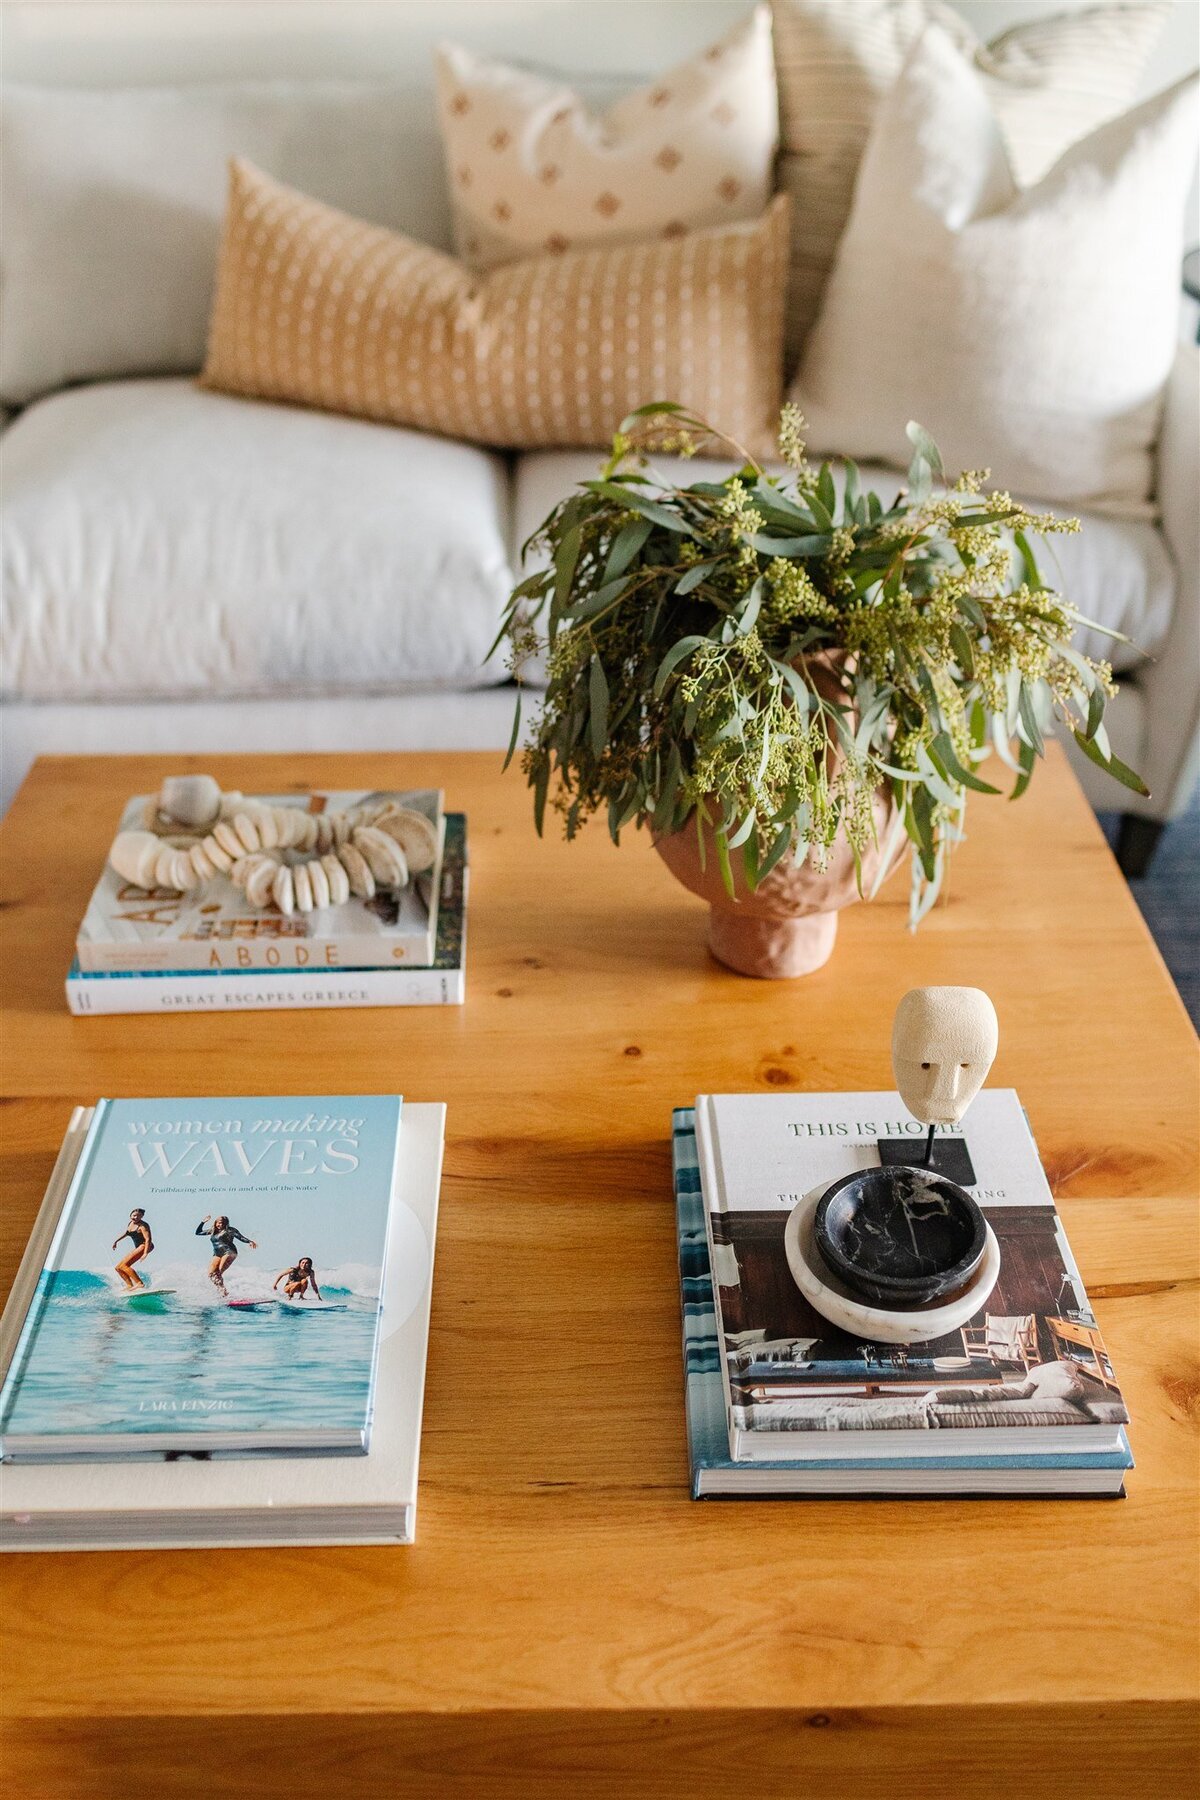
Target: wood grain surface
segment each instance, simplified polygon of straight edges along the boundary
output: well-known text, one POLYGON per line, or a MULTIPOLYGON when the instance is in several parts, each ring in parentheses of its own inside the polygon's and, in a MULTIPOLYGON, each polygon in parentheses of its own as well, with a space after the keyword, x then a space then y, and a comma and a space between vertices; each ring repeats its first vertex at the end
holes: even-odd
POLYGON ((1197 1737, 1197 1043, 1183 1009, 1060 752, 1019 804, 975 800, 944 903, 911 937, 904 875, 845 917, 832 963, 793 985, 742 981, 706 958, 703 907, 676 886, 638 834, 616 851, 597 828, 573 845, 535 838, 521 781, 489 755, 50 759, 36 765, 1 832, 4 1139, 0 1277, 10 1281, 73 1103, 108 1095, 390 1091, 449 1104, 416 1545, 405 1549, 8 1556, 2 1560, 4 1752, 22 1795, 252 1794, 676 1795, 906 1800, 1012 1793, 1166 1794, 1186 1778, 1197 1737), (888 1087, 891 1012, 908 986, 967 981, 994 995, 1002 1036, 992 1082, 1020 1090, 1131 1409, 1136 1466, 1125 1502, 691 1502, 688 1496, 669 1144, 670 1110, 701 1092, 888 1087), (437 784, 468 817, 472 890, 465 1008, 72 1019, 61 994, 75 930, 126 796, 199 766, 247 792, 437 784))

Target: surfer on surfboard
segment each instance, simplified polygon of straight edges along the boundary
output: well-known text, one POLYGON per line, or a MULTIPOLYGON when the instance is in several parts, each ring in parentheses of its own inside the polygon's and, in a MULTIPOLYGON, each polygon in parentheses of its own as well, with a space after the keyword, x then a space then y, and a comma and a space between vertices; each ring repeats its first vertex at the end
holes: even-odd
POLYGON ((113 1250, 127 1237, 132 1240, 133 1248, 114 1268, 127 1289, 141 1289, 147 1285, 131 1266, 154 1250, 151 1228, 145 1217, 144 1209, 136 1208, 131 1211, 127 1228, 112 1244, 113 1250))
POLYGON ((278 1289, 280 1282, 285 1282, 284 1294, 290 1299, 299 1299, 304 1297, 310 1285, 317 1300, 322 1300, 311 1257, 305 1256, 299 1259, 296 1265, 281 1272, 273 1284, 273 1289, 278 1289))
POLYGON ((257 1248, 256 1242, 244 1236, 236 1227, 232 1226, 227 1216, 219 1215, 214 1218, 206 1214, 196 1229, 195 1236, 209 1235, 213 1254, 209 1269, 209 1277, 224 1298, 228 1296, 223 1277, 238 1255, 237 1244, 242 1243, 253 1249, 257 1248))

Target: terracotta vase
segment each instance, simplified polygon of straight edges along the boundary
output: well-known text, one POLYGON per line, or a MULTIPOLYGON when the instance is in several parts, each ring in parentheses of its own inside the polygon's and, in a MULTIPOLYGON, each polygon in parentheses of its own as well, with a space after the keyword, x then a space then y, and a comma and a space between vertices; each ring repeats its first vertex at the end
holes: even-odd
MULTIPOLYGON (((723 884, 715 846, 709 834, 702 868, 694 818, 681 831, 655 838, 655 848, 677 879, 692 892, 710 903, 709 946, 716 959, 740 974, 765 979, 791 978, 814 972, 830 958, 836 940, 838 911, 861 897, 852 852, 844 837, 837 838, 823 873, 806 861, 798 868, 788 855, 752 893, 745 882, 740 852, 731 854, 735 898, 731 899, 723 884)), ((893 815, 891 796, 883 789, 874 797, 875 842, 861 857, 862 889, 869 891, 877 878, 893 815)), ((844 699, 843 679, 850 659, 836 649, 806 659, 805 675, 829 700, 844 699)), ((830 751, 830 771, 837 752, 830 751)))
MULTIPOLYGON (((655 839, 655 848, 673 874, 688 890, 710 903, 708 945, 717 960, 740 974, 765 979, 793 978, 813 972, 829 960, 836 938, 839 910, 860 898, 852 851, 842 836, 834 844, 826 869, 820 873, 806 861, 798 868, 787 855, 753 892, 746 885, 739 852, 732 853, 735 899, 730 898, 724 886, 711 833, 707 837, 705 866, 702 870, 694 820, 681 830, 655 839)), ((869 890, 878 874, 892 815, 891 798, 882 792, 874 800, 877 846, 871 846, 861 855, 863 890, 869 890)))

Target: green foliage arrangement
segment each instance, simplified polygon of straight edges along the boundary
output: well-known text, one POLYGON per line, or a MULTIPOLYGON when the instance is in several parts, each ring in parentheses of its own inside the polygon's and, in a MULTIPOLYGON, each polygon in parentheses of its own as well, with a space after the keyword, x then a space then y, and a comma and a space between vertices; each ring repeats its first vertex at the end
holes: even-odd
MULTIPOLYGON (((549 561, 515 587, 502 625, 518 669, 538 641, 548 640, 548 685, 524 761, 540 833, 548 802, 562 813, 568 838, 602 808, 614 841, 629 824, 663 834, 695 825, 703 858, 710 835, 729 892, 735 851, 752 889, 787 855, 822 867, 839 832, 859 857, 876 832, 871 797, 885 783, 894 804, 883 870, 891 867, 905 835, 912 849, 914 925, 937 898, 951 845, 961 836, 968 792, 999 793, 976 769, 991 751, 1013 771, 1012 799, 1024 792, 1055 717, 1091 759, 1133 790, 1146 793, 1140 779, 1111 753, 1103 722, 1106 699, 1115 691, 1110 667, 1072 648, 1077 609, 1043 579, 1030 539, 1078 529, 1078 522, 1029 511, 970 471, 948 485, 936 445, 916 423, 907 427, 913 455, 905 487, 891 505, 862 488, 854 462, 842 461, 840 495, 831 463, 809 464, 798 411, 785 407, 778 440, 787 475, 771 477, 750 457, 728 479, 678 486, 653 471, 652 450, 689 453, 720 435, 677 407, 655 403, 624 420, 602 473, 560 503, 526 545, 549 561)), ((509 757, 519 741, 520 694, 509 757)))

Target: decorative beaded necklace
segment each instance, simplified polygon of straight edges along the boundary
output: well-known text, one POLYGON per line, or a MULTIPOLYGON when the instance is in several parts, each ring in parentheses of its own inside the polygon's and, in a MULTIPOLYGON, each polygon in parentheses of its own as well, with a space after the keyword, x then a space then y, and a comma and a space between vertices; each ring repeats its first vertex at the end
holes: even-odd
POLYGON ((211 776, 170 777, 147 804, 144 829, 120 831, 109 850, 109 862, 123 878, 144 889, 163 888, 184 892, 224 874, 257 910, 273 905, 284 915, 343 904, 352 894, 368 900, 379 890, 403 890, 411 877, 433 868, 437 847, 436 829, 425 815, 391 800, 365 802, 343 811, 312 813, 299 806, 266 804, 234 791, 223 792, 211 776))

